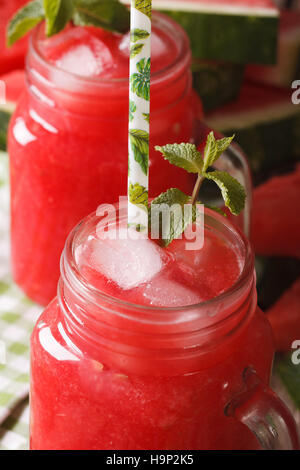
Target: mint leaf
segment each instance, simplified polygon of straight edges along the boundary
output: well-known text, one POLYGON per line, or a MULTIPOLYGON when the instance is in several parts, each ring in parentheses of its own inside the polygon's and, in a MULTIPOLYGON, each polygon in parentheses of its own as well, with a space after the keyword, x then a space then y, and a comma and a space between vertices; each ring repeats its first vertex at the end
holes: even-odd
POLYGON ((142 50, 144 46, 145 45, 141 43, 137 43, 139 44, 136 44, 132 46, 131 45, 130 52, 130 58, 133 58, 139 54, 142 50))
POLYGON ((185 230, 189 224, 196 220, 197 212, 196 204, 188 210, 184 210, 184 206, 190 203, 190 197, 175 187, 163 193, 152 201, 149 213, 149 226, 152 235, 158 233, 164 246, 168 246, 173 240, 179 238, 185 230), (161 215, 165 213, 165 216, 161 215))
POLYGON ((242 185, 234 178, 229 174, 225 172, 217 171, 207 173, 203 174, 204 177, 215 182, 221 190, 222 196, 224 200, 225 204, 234 215, 238 215, 244 208, 245 204, 246 194, 244 189, 242 185))
POLYGON ((178 204, 183 205, 189 203, 190 199, 190 197, 177 188, 171 188, 154 199, 153 200, 151 205, 160 204, 168 204, 166 205, 171 206, 174 204, 178 204))
MULTIPOLYGON (((212 180, 217 184, 221 191, 225 204, 234 215, 238 215, 243 209, 245 205, 246 195, 245 190, 241 184, 228 173, 220 171, 207 172, 207 170, 221 155, 228 147, 232 141, 233 137, 216 140, 212 131, 208 136, 205 148, 205 155, 203 160, 201 154, 197 149, 195 145, 189 143, 171 144, 155 147, 169 162, 191 173, 197 173, 198 177, 191 198, 178 189, 174 188, 170 189, 153 200, 149 217, 149 227, 151 227, 151 235, 160 237, 166 246, 183 233, 189 224, 197 219, 197 201, 200 189, 205 179, 212 180), (160 214, 164 212, 167 210, 167 222, 160 214), (191 211, 184 212, 185 204, 191 211), (170 223, 166 225, 169 220, 170 223)), ((220 213, 225 216, 224 212, 218 207, 205 206, 220 213)))
POLYGON ((133 204, 137 205, 143 208, 144 209, 148 210, 148 190, 143 186, 137 183, 133 185, 134 184, 130 183, 129 188, 129 201, 133 204))
POLYGON ((146 15, 151 19, 152 5, 152 4, 151 0, 135 0, 135 2, 134 7, 138 10, 146 15))
POLYGON ((138 97, 143 98, 147 101, 151 100, 150 99, 150 70, 151 66, 150 57, 147 61, 144 58, 137 63, 137 67, 138 73, 134 73, 130 78, 132 92, 136 94, 138 97))
POLYGON ((131 41, 135 43, 136 42, 140 40, 147 39, 150 35, 150 33, 145 30, 140 29, 136 28, 131 32, 131 41))
POLYGON ((94 26, 103 28, 108 30, 122 33, 127 32, 130 28, 130 13, 126 6, 120 3, 119 0, 73 0, 75 8, 73 18, 74 24, 82 26, 94 26))
POLYGON ((25 5, 22 9, 18 10, 8 25, 7 34, 7 44, 10 46, 32 29, 41 21, 46 20, 46 35, 51 36, 61 31, 71 19, 75 25, 86 26, 95 26, 108 30, 122 33, 127 32, 130 28, 130 14, 128 8, 117 0, 34 0, 25 5))
POLYGON ((230 145, 234 137, 234 136, 216 140, 213 132, 210 132, 208 136, 207 135, 207 140, 204 152, 204 159, 203 172, 206 172, 208 168, 214 164, 222 154, 230 145))
POLYGON ((131 147, 133 151, 135 160, 139 163, 144 174, 147 175, 148 166, 149 144, 149 134, 143 130, 135 129, 131 129, 129 132, 131 147))
POLYGON ((67 23, 72 19, 73 11, 73 4, 72 0, 43 0, 44 9, 46 18, 46 35, 51 36, 63 30, 67 23))
POLYGON ((202 173, 203 161, 200 153, 197 149, 195 145, 188 143, 183 143, 179 144, 168 144, 162 147, 158 146, 155 147, 156 150, 161 152, 166 160, 168 160, 172 164, 184 169, 191 173, 202 173))
POLYGON ((40 22, 45 18, 45 14, 43 6, 42 0, 34 0, 27 4, 16 13, 13 17, 8 26, 7 31, 7 42, 8 46, 12 45, 23 36, 32 29, 40 22))

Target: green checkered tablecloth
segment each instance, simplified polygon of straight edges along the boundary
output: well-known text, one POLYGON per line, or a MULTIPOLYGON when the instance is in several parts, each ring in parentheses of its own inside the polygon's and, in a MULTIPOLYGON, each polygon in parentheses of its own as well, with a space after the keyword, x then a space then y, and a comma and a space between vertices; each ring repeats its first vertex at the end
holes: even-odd
MULTIPOLYGON (((27 298, 23 294, 11 280, 9 257, 10 253, 9 246, 9 195, 8 172, 8 161, 6 153, 0 152, 0 450, 21 450, 28 449, 29 413, 28 395, 29 389, 29 338, 34 324, 42 309, 27 298), (6 354, 4 359, 3 354, 4 348, 6 354)), ((300 428, 300 412, 294 405, 278 377, 273 377, 273 387, 291 409, 300 428)))
POLYGON ((41 311, 40 307, 28 300, 12 281, 9 266, 9 196, 8 173, 8 159, 5 153, 0 152, 0 449, 28 449, 28 430, 29 412, 28 403, 29 381, 29 338, 34 324, 41 311))

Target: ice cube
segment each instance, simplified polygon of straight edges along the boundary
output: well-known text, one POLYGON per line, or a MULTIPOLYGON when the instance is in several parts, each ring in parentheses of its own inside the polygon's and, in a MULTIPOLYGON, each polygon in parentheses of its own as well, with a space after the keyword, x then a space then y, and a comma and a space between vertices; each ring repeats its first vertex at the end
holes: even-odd
POLYGON ((151 240, 140 237, 133 239, 127 236, 127 228, 119 228, 119 236, 114 239, 109 238, 109 232, 106 232, 106 237, 102 233, 102 238, 98 237, 94 242, 91 257, 91 267, 96 270, 101 272, 106 278, 113 281, 120 287, 125 290, 132 289, 143 283, 147 283, 152 279, 160 272, 164 265, 164 259, 163 250, 153 242, 151 240))
POLYGON ((82 44, 74 46, 60 57, 56 62, 56 65, 66 71, 82 76, 88 77, 99 76, 106 69, 108 64, 110 65, 112 61, 112 57, 108 48, 99 41, 93 40, 91 44, 82 44), (95 46, 92 49, 91 45, 95 46))
POLYGON ((192 305, 202 302, 203 300, 197 292, 171 279, 165 277, 159 276, 145 286, 143 296, 150 305, 160 307, 176 307, 192 305))
POLYGON ((65 30, 56 36, 39 40, 39 48, 43 56, 50 62, 54 64, 60 69, 84 77, 96 77, 104 73, 114 67, 114 59, 109 45, 105 43, 105 38, 101 36, 97 37, 92 28, 73 27, 65 30))

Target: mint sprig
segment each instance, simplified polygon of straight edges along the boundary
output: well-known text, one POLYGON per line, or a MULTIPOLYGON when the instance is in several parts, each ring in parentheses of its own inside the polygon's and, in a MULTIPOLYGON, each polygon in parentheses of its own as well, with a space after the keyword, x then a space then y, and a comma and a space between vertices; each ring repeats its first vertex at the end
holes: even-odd
POLYGON ((151 236, 155 233, 159 234, 159 236, 164 246, 168 246, 172 241, 180 236, 191 223, 196 221, 197 213, 197 205, 191 206, 191 198, 177 188, 171 188, 154 199, 151 204, 151 209, 149 212, 149 220, 148 225, 151 231, 151 236), (170 217, 170 219, 159 216, 163 213, 164 207, 165 207, 170 217), (189 204, 190 206, 190 210, 184 210, 189 204), (166 227, 162 225, 163 221, 167 222, 166 227))
POLYGON ((203 168, 203 162, 201 154, 193 144, 187 143, 183 143, 179 144, 168 144, 162 147, 158 146, 155 147, 156 150, 161 152, 165 159, 169 161, 170 163, 186 170, 191 173, 201 173, 203 168))
POLYGON ((226 206, 228 207, 232 214, 237 215, 243 210, 245 204, 245 200, 246 196, 245 191, 242 185, 234 178, 229 174, 225 172, 217 171, 213 171, 204 174, 204 177, 215 182, 221 190, 222 196, 224 200, 226 206))
POLYGON ((119 0, 73 0, 74 6, 74 10, 73 21, 75 25, 86 26, 93 26, 100 27, 107 30, 123 33, 127 32, 130 27, 130 13, 126 6, 119 2, 119 0))
POLYGON ((207 137, 206 145, 204 150, 203 167, 201 171, 206 172, 209 167, 212 166, 229 146, 234 138, 234 136, 230 137, 226 137, 222 139, 216 140, 213 132, 210 132, 207 137))
MULTIPOLYGON (((151 209, 150 214, 154 209, 152 205, 165 204, 170 207, 178 204, 182 206, 189 203, 192 207, 192 210, 187 218, 181 217, 181 219, 171 216, 171 224, 168 237, 162 237, 165 247, 173 240, 181 235, 189 224, 196 220, 198 195, 203 182, 206 179, 214 182, 220 188, 225 205, 229 209, 232 214, 237 215, 244 209, 246 197, 245 190, 241 184, 228 173, 220 171, 208 171, 215 163, 222 154, 230 145, 234 136, 216 140, 212 131, 208 136, 204 151, 203 157, 194 144, 187 143, 175 144, 169 144, 162 147, 156 146, 156 150, 162 153, 163 157, 172 164, 181 168, 189 172, 198 174, 198 178, 193 191, 192 196, 188 196, 178 189, 173 188, 162 194, 152 201, 151 209)), ((212 207, 212 209, 220 213, 220 209, 212 207)))
POLYGON ((7 30, 7 42, 8 46, 12 45, 42 21, 46 21, 46 35, 49 37, 62 31, 66 25, 71 21, 76 25, 81 26, 93 26, 100 27, 107 30, 122 33, 128 31, 130 27, 130 14, 128 8, 117 0, 33 0, 17 11, 9 23, 7 30))

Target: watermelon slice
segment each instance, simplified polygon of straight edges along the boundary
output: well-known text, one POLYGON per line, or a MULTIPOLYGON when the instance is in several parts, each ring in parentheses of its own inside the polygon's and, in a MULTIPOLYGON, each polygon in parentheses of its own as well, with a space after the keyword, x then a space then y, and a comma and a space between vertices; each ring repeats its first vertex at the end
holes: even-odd
POLYGON ((263 83, 268 83, 273 85, 289 87, 294 80, 299 78, 300 60, 300 12, 290 11, 282 11, 280 15, 280 25, 279 46, 278 63, 274 66, 265 66, 249 65, 246 70, 246 77, 263 83))
POLYGON ((289 164, 293 165, 300 157, 300 107, 293 104, 291 100, 292 90, 247 82, 245 82, 242 87, 239 99, 235 102, 226 105, 208 114, 205 119, 207 125, 226 135, 236 134, 235 140, 245 152, 249 159, 256 181, 260 181, 268 177, 269 172, 289 164))
POLYGON ((292 344, 295 340, 300 340, 300 277, 266 313, 271 324, 275 341, 275 346, 277 351, 290 351, 292 344))
POLYGON ((171 16, 184 27, 190 38, 194 58, 223 60, 238 63, 251 63, 272 64, 276 63, 277 38, 279 13, 271 0, 153 0, 153 7, 166 13, 171 16))
POLYGON ((6 140, 8 125, 12 114, 15 108, 20 96, 24 89, 25 83, 25 74, 24 70, 16 70, 0 77, 0 83, 1 89, 5 91, 5 100, 0 101, 0 150, 6 150, 6 140))
POLYGON ((300 258, 300 221, 299 217, 300 211, 300 165, 298 165, 294 172, 281 176, 274 177, 254 190, 253 202, 252 221, 251 239, 256 253, 260 255, 273 256, 287 256, 300 258))
POLYGON ((10 48, 6 48, 6 32, 7 24, 10 19, 16 11, 24 5, 29 0, 0 0, 0 75, 1 75, 15 69, 22 68, 24 67, 24 60, 27 49, 27 38, 23 38, 10 48))
POLYGON ((194 88, 201 98, 203 105, 205 111, 210 111, 226 103, 234 100, 238 97, 242 84, 244 73, 244 66, 240 64, 235 64, 227 62, 200 60, 195 59, 192 64, 193 78, 193 82, 194 88))

